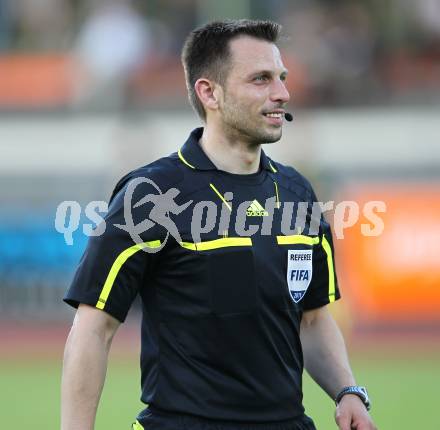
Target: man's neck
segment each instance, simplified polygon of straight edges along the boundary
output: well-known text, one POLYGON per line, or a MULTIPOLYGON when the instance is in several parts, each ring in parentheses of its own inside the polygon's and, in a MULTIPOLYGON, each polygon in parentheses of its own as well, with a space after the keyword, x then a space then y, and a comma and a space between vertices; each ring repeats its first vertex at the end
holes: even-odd
POLYGON ((229 137, 224 134, 219 132, 213 127, 205 127, 201 138, 199 142, 204 152, 217 168, 226 172, 236 174, 250 174, 258 172, 260 164, 261 149, 261 145, 253 145, 247 142, 229 137))

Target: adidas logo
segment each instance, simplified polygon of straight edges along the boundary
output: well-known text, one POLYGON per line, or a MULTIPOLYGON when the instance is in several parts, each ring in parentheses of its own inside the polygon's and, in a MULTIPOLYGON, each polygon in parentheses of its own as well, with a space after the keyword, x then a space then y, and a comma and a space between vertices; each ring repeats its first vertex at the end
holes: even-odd
POLYGON ((246 212, 247 216, 268 216, 268 212, 265 209, 257 200, 254 200, 247 209, 246 212))

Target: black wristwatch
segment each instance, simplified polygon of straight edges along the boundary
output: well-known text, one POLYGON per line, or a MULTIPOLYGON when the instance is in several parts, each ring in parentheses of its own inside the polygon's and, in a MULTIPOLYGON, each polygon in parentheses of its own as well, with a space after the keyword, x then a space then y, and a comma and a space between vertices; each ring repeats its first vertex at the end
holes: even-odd
POLYGON ((367 410, 368 412, 371 408, 371 403, 369 398, 368 393, 366 388, 361 386, 347 386, 342 389, 336 397, 335 400, 336 405, 338 405, 343 396, 347 394, 353 394, 357 396, 361 399, 367 410))

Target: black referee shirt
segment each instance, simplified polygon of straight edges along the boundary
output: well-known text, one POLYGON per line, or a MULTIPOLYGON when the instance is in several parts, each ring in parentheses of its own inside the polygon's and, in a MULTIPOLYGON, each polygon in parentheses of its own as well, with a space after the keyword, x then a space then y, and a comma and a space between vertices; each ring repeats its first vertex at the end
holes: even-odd
POLYGON ((310 230, 310 207, 316 199, 310 184, 295 170, 270 160, 262 150, 260 170, 257 174, 237 175, 218 170, 204 153, 198 142, 204 129, 193 131, 181 150, 130 173, 117 184, 112 196, 104 234, 90 239, 71 286, 63 300, 76 307, 81 303, 98 307, 123 322, 136 295, 141 296, 143 313, 141 362, 142 378, 142 401, 152 408, 222 420, 261 422, 291 419, 303 415, 302 384, 303 359, 299 334, 302 311, 322 306, 339 298, 334 268, 332 240, 329 225, 321 218, 316 232, 310 230), (173 194, 177 206, 189 205, 182 210, 168 205, 169 217, 177 228, 180 239, 167 234, 168 229, 151 221, 154 196, 174 188, 178 191, 173 194), (301 230, 286 234, 281 213, 291 206, 289 225, 292 229, 299 202, 308 202, 308 216, 301 230), (144 227, 135 243, 128 231, 127 208, 131 208, 132 225, 144 227), (197 219, 195 206, 207 206, 211 205, 197 219), (273 210, 265 210, 266 201, 275 202, 273 210), (200 225, 204 228, 193 238, 194 226, 200 225), (208 213, 216 215, 213 229, 208 213))

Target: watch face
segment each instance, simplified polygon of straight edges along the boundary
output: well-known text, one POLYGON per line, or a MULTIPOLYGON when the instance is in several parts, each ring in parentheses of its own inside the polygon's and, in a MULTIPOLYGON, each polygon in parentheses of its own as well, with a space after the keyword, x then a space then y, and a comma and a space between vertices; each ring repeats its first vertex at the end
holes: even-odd
POLYGON ((359 387, 360 391, 361 390, 367 397, 368 395, 367 391, 365 387, 359 387))
POLYGON ((359 392, 363 394, 366 398, 368 398, 368 394, 366 388, 364 387, 356 387, 358 391, 359 392))
POLYGON ((358 394, 363 397, 362 400, 368 411, 370 408, 370 403, 368 393, 365 387, 355 387, 358 394))

